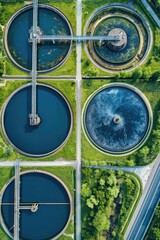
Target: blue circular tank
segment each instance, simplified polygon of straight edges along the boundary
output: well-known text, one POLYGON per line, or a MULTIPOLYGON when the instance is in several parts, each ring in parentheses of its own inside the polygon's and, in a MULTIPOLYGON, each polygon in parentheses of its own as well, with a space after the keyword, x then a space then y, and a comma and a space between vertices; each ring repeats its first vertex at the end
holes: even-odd
MULTIPOLYGON (((31 240, 36 240, 57 239, 62 233, 66 228, 68 224, 71 217, 72 211, 71 201, 71 196, 67 188, 61 180, 54 176, 48 173, 39 171, 28 171, 30 172, 25 172, 20 175, 20 202, 19 207, 20 239, 31 240), (33 206, 37 206, 34 210, 33 206)), ((11 237, 13 237, 14 225, 14 186, 15 182, 13 178, 3 190, 2 192, 1 203, 1 223, 7 233, 11 237)))
POLYGON ((48 85, 40 84, 37 85, 37 112, 40 119, 40 123, 36 126, 30 125, 29 115, 31 112, 31 99, 32 89, 31 84, 22 87, 14 92, 5 103, 2 113, 2 126, 4 134, 9 142, 16 150, 22 154, 29 156, 36 157, 42 157, 50 154, 56 151, 61 147, 62 147, 68 138, 71 132, 72 126, 72 112, 70 107, 67 101, 63 95, 56 89, 48 85))
POLYGON ((124 154, 134 150, 140 146, 144 141, 148 135, 150 131, 152 122, 152 114, 150 106, 147 100, 141 92, 137 89, 129 85, 125 84, 121 84, 110 84, 103 88, 95 92, 90 98, 86 106, 84 113, 84 126, 87 136, 93 145, 97 147, 101 151, 111 154, 124 154))
MULTIPOLYGON (((30 31, 33 24, 33 9, 32 4, 21 9, 16 13, 12 17, 8 23, 5 32, 5 47, 8 55, 14 64, 19 67, 23 70, 27 71, 31 71, 32 67, 32 45, 29 41, 30 35, 30 31)), ((66 41, 56 40, 55 42, 43 40, 38 43, 37 55, 38 57, 37 63, 37 67, 39 72, 44 72, 49 71, 55 69, 61 65, 67 58, 70 52, 72 43, 70 41, 66 41)), ((44 5, 39 5, 38 14, 38 24, 41 34, 46 35, 72 35, 72 30, 68 20, 59 10, 50 6, 44 5)))

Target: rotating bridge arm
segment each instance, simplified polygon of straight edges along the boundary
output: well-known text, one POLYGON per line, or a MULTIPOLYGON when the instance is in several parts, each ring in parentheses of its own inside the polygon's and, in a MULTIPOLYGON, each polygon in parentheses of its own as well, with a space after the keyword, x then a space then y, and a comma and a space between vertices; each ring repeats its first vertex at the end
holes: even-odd
POLYGON ((33 0, 33 26, 30 31, 30 37, 29 41, 32 42, 32 101, 31 110, 31 114, 29 114, 30 121, 30 125, 38 125, 39 123, 39 118, 37 112, 37 75, 37 53, 38 35, 39 30, 38 25, 38 0, 33 0))

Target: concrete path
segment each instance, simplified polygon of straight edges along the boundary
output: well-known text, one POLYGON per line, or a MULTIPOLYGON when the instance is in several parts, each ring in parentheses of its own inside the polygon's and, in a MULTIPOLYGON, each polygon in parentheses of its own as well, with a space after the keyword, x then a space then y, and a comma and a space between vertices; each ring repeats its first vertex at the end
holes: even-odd
MULTIPOLYGON (((82 56, 81 49, 81 41, 77 41, 76 50, 77 54, 76 65, 76 90, 77 110, 77 117, 76 121, 77 125, 77 140, 76 138, 77 146, 77 162, 76 181, 76 240, 81 240, 81 84, 82 80, 81 69, 81 54, 82 56)), ((78 36, 82 35, 82 0, 77 0, 77 7, 76 20, 77 24, 76 27, 77 27, 76 31, 76 35, 78 36)))
MULTIPOLYGON (((77 111, 76 122, 77 124, 76 151, 76 161, 61 159, 54 161, 21 161, 20 166, 23 167, 40 167, 71 166, 76 168, 76 240, 81 240, 81 97, 82 99, 81 93, 82 75, 81 70, 82 46, 81 41, 77 41, 76 46, 76 51, 77 55, 76 62, 76 76, 49 76, 41 75, 36 78, 39 80, 76 80, 76 89, 77 111)), ((143 184, 144 191, 141 199, 131 221, 127 230, 125 236, 128 240, 139 240, 136 233, 140 233, 142 235, 137 235, 142 237, 144 231, 140 232, 145 222, 145 229, 147 229, 149 222, 151 218, 151 213, 149 213, 151 204, 155 205, 155 194, 157 197, 157 192, 159 188, 158 182, 159 178, 159 167, 160 155, 153 164, 148 166, 142 167, 133 167, 99 166, 89 166, 95 168, 100 168, 116 170, 119 170, 136 173, 141 179, 143 184), (142 219, 142 223, 138 222, 142 219)), ((76 18, 77 26, 76 35, 81 37, 82 33, 82 0, 77 0, 77 4, 76 11, 77 9, 76 18)), ((12 81, 17 80, 30 80, 33 78, 29 75, 25 76, 18 76, 3 76, 2 79, 4 79, 4 84, 8 80, 12 81)), ((153 10, 149 5, 146 0, 141 0, 141 1, 154 19, 160 28, 160 20, 157 16, 153 10)), ((0 161, 0 167, 11 167, 15 165, 15 161, 0 161)))
POLYGON ((1 83, 0 82, 0 87, 4 87, 6 84, 6 80, 1 79, 4 81, 1 83))
MULTIPOLYGON (((60 159, 59 160, 51 161, 21 161, 20 163, 20 167, 50 167, 48 166, 53 167, 64 167, 62 166, 75 167, 75 169, 77 165, 77 161, 68 160, 60 159)), ((15 166, 15 161, 0 161, 0 167, 11 167, 15 166)))
MULTIPOLYGON (((76 80, 76 77, 74 76, 52 76, 42 75, 44 76, 39 75, 38 77, 37 75, 37 80, 76 80)), ((32 78, 30 75, 14 75, 16 76, 12 75, 3 75, 2 78, 2 80, 6 80, 4 81, 8 80, 12 81, 19 80, 30 80, 31 82, 32 78)))

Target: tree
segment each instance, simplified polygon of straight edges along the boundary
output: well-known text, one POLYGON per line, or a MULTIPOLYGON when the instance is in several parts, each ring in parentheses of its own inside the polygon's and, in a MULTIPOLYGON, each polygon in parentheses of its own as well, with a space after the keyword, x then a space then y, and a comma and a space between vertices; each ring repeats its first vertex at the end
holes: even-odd
POLYGON ((160 71, 156 71, 156 72, 152 74, 151 78, 153 81, 157 81, 160 80, 160 71))
POLYGON ((156 1, 158 10, 160 10, 160 0, 158 0, 156 1))
POLYGON ((86 204, 89 208, 93 209, 95 205, 96 206, 97 206, 99 202, 95 197, 94 195, 91 195, 89 199, 88 197, 86 204))
POLYGON ((134 80, 138 80, 142 75, 142 71, 137 69, 133 72, 132 77, 134 80))
POLYGON ((107 184, 110 186, 116 185, 117 181, 116 177, 114 176, 116 175, 111 174, 107 179, 107 184))
POLYGON ((111 196, 115 198, 117 197, 119 192, 119 188, 116 186, 112 187, 109 187, 108 189, 110 197, 111 196))
POLYGON ((87 183, 83 184, 82 183, 82 188, 81 193, 82 197, 89 197, 91 195, 91 191, 89 187, 88 188, 87 183))
POLYGON ((116 236, 116 232, 114 231, 112 231, 112 236, 115 237, 116 236))
POLYGON ((122 79, 127 77, 128 75, 126 71, 121 71, 120 74, 120 78, 122 78, 122 79))
POLYGON ((84 67, 88 67, 90 65, 90 61, 88 60, 86 60, 84 64, 84 67))
POLYGON ((155 210, 154 217, 152 221, 151 226, 149 230, 148 235, 147 234, 146 240, 159 240, 160 238, 160 205, 158 205, 155 210))
POLYGON ((11 156, 12 152, 13 154, 13 149, 11 145, 6 145, 5 151, 5 155, 6 157, 11 156))
POLYGON ((3 74, 4 70, 4 64, 2 60, 0 62, 0 78, 3 74))
POLYGON ((124 238, 122 234, 118 233, 115 238, 115 240, 124 240, 124 238))
POLYGON ((100 185, 104 186, 105 184, 105 180, 101 178, 100 179, 100 185))
POLYGON ((97 190, 95 194, 96 194, 96 198, 98 199, 102 206, 104 206, 102 205, 106 203, 105 191, 103 190, 97 190))
POLYGON ((99 72, 99 70, 95 68, 91 67, 92 68, 89 68, 88 72, 88 76, 97 76, 99 72))
POLYGON ((110 222, 108 218, 107 220, 106 214, 104 212, 100 211, 98 211, 93 221, 93 226, 98 230, 96 231, 100 232, 104 230, 108 230, 110 226, 110 222))
POLYGON ((150 149, 146 146, 141 149, 140 150, 138 154, 139 157, 144 159, 145 160, 146 160, 148 155, 150 151, 150 149))
POLYGON ((159 222, 160 224, 160 204, 158 207, 157 205, 155 212, 155 216, 157 220, 157 222, 159 222))
POLYGON ((90 168, 84 168, 82 171, 82 172, 85 176, 85 177, 89 178, 92 177, 92 169, 90 168))
POLYGON ((148 80, 146 81, 150 80, 151 74, 152 76, 152 72, 150 67, 148 67, 144 69, 143 72, 143 78, 145 78, 145 80, 148 80))
POLYGON ((150 231, 149 238, 151 240, 159 240, 160 238, 160 229, 155 227, 152 227, 150 231))
POLYGON ((137 80, 142 77, 142 70, 140 69, 138 69, 134 71, 132 75, 132 78, 135 80, 137 80))

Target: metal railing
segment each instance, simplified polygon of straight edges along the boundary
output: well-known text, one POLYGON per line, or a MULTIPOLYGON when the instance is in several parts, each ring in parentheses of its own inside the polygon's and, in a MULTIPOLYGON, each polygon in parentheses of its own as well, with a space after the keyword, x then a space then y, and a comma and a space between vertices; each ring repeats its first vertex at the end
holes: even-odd
POLYGON ((77 42, 81 41, 92 40, 96 40, 102 42, 103 40, 114 41, 120 41, 122 38, 122 34, 118 34, 114 36, 79 36, 65 35, 67 36, 59 35, 42 35, 41 31, 38 25, 38 0, 33 0, 33 24, 32 28, 29 31, 30 35, 29 42, 32 43, 32 101, 31 112, 29 115, 30 121, 30 125, 34 126, 39 124, 40 123, 40 119, 37 113, 37 44, 41 42, 42 41, 52 41, 54 45, 56 42, 55 43, 56 40, 67 41, 77 41, 77 42))
POLYGON ((50 41, 58 40, 62 40, 79 41, 95 40, 100 41, 104 40, 113 41, 120 41, 122 39, 121 34, 117 34, 119 35, 111 36, 104 36, 106 35, 102 36, 80 36, 64 35, 39 35, 38 38, 39 40, 43 40, 47 41, 52 40, 50 41))
POLYGON ((29 114, 30 121, 30 125, 38 125, 37 105, 37 69, 37 33, 38 29, 39 29, 37 25, 38 21, 38 0, 34 0, 33 3, 33 26, 31 30, 30 29, 30 33, 32 44, 32 97, 31 110, 31 114, 29 114))
POLYGON ((14 240, 19 240, 19 210, 20 194, 20 161, 18 158, 15 163, 15 178, 14 195, 14 240))

